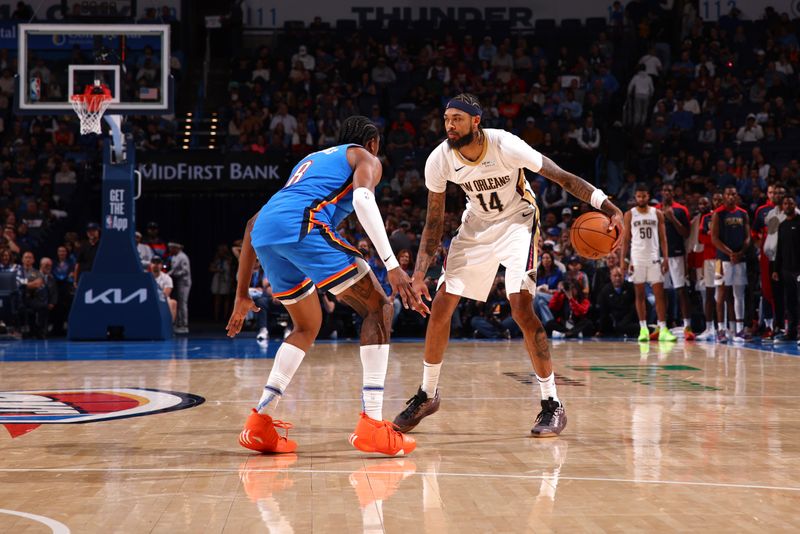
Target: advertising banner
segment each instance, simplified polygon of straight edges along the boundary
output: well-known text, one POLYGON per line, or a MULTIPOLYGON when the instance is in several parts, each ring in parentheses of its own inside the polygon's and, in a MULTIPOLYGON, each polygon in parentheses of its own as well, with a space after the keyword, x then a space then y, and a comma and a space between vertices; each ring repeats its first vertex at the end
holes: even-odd
POLYGON ((284 157, 273 156, 248 152, 234 152, 228 153, 176 151, 169 153, 142 153, 138 155, 137 166, 142 176, 144 193, 154 190, 161 191, 167 190, 178 191, 214 190, 219 192, 249 190, 267 193, 275 192, 284 185, 292 166, 284 157))

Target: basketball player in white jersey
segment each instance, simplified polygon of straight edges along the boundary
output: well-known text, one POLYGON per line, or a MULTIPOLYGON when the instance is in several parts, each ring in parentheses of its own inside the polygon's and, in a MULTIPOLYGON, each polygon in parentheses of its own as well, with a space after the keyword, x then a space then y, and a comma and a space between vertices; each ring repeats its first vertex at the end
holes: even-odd
POLYGON ((636 186, 635 196, 636 206, 624 214, 623 261, 627 258, 630 248, 630 258, 627 269, 632 272, 632 280, 635 290, 637 315, 640 321, 640 331, 638 342, 648 342, 651 338, 646 319, 646 306, 645 283, 650 283, 655 296, 658 324, 657 337, 658 341, 675 341, 676 337, 670 332, 666 325, 666 306, 663 289, 664 275, 668 269, 668 248, 663 213, 658 209, 649 205, 650 196, 647 184, 640 184, 636 186))
POLYGON ((570 193, 611 217, 608 229, 621 231, 622 213, 603 193, 579 177, 565 171, 513 134, 499 129, 481 129, 480 124, 482 111, 479 100, 471 94, 461 94, 450 100, 443 115, 447 138, 428 157, 425 170, 426 185, 429 190, 426 221, 422 235, 412 286, 430 299, 424 280, 430 261, 442 237, 446 186, 448 181, 458 184, 467 195, 468 201, 458 233, 451 243, 439 289, 435 296, 426 333, 423 381, 416 395, 407 402, 407 408, 395 418, 394 424, 408 431, 439 408, 438 377, 449 338, 451 317, 462 296, 485 302, 499 266, 505 266, 505 282, 513 318, 523 332, 525 343, 540 385, 541 395, 541 410, 531 431, 537 437, 557 436, 566 425, 566 415, 557 395, 546 331, 533 312, 532 301, 536 285, 538 215, 534 196, 524 176, 523 168, 527 168, 557 183, 570 193))

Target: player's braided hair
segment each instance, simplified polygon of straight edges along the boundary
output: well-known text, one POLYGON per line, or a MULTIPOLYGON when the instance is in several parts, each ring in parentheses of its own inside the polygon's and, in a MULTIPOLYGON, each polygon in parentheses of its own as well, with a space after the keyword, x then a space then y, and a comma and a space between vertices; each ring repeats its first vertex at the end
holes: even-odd
POLYGON ((377 127, 368 117, 357 115, 351 116, 344 120, 341 126, 338 139, 338 144, 343 144, 354 143, 363 146, 372 139, 379 137, 379 132, 377 127))

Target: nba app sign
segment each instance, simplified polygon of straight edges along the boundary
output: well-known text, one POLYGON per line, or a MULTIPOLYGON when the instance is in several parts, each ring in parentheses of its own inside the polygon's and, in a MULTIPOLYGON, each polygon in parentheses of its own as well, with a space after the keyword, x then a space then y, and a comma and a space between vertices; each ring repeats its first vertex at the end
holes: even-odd
POLYGON ((44 424, 70 424, 106 421, 175 411, 194 407, 203 403, 205 398, 191 394, 142 388, 121 388, 117 389, 90 389, 23 391, 0 391, 0 423, 6 427, 12 437, 17 437, 33 430, 44 424))

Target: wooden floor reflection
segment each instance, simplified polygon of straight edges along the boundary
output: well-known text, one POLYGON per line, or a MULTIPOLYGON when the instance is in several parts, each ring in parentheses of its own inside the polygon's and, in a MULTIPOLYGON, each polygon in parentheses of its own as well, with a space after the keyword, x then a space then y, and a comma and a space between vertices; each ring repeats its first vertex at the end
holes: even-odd
MULTIPOLYGON (((187 409, 139 417, 82 424, 46 424, 12 439, 5 431, 0 438, 0 532, 304 533, 309 532, 587 532, 708 530, 745 532, 798 531, 800 522, 800 358, 742 347, 707 344, 638 344, 618 342, 562 342, 553 348, 558 387, 570 421, 561 438, 540 441, 529 437, 539 398, 531 383, 530 366, 521 343, 453 342, 441 372, 442 409, 415 430, 419 448, 405 459, 365 455, 351 448, 346 439, 358 419, 361 372, 357 344, 319 344, 308 354, 275 415, 296 425, 291 435, 300 445, 296 455, 258 456, 238 447, 236 437, 249 409, 259 395, 272 360, 242 356, 241 345, 188 340, 167 359, 99 360, 105 346, 111 359, 122 350, 115 344, 95 346, 91 361, 77 355, 65 361, 15 361, 13 346, 0 361, 0 415, 11 411, 2 400, 9 392, 136 388, 188 393, 206 398, 204 403, 187 409)), ((397 343, 392 348, 384 416, 391 419, 417 387, 421 372, 421 343, 397 343)), ((128 350, 145 359, 148 345, 128 344, 128 350)), ((53 344, 47 351, 84 350, 53 344)))

